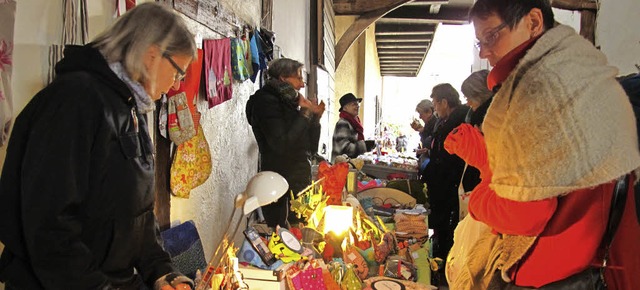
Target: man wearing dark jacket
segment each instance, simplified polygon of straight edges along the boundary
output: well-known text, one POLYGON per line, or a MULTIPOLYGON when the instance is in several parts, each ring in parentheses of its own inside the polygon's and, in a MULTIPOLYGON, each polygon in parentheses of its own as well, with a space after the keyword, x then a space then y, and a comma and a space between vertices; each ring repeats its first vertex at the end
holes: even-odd
MULTIPOLYGON (((431 212, 429 216, 429 227, 434 229, 433 256, 446 260, 447 255, 453 243, 453 232, 458 223, 459 213, 458 188, 464 168, 464 161, 457 156, 449 153, 444 149, 444 142, 448 134, 456 127, 463 123, 469 107, 461 105, 458 93, 449 83, 436 85, 433 89, 431 96, 439 121, 436 125, 430 150, 430 160, 424 171, 423 179, 427 184, 428 195, 431 212)), ((444 276, 440 275, 440 281, 444 281, 444 276)))
MULTIPOLYGON (((259 148, 260 156, 259 165, 261 171, 273 171, 278 173, 286 179, 292 192, 296 194, 311 183, 311 168, 310 157, 317 152, 320 133, 320 125, 319 120, 324 111, 325 107, 323 102, 317 105, 308 100, 297 91, 304 87, 302 73, 303 64, 297 61, 285 58, 281 58, 270 63, 268 71, 268 80, 265 86, 252 95, 246 105, 246 112, 248 121, 251 126, 259 148)), ((288 219, 294 222, 293 215, 289 216, 289 194, 285 194, 277 202, 261 207, 268 226, 274 228, 278 226, 289 228, 288 219)))

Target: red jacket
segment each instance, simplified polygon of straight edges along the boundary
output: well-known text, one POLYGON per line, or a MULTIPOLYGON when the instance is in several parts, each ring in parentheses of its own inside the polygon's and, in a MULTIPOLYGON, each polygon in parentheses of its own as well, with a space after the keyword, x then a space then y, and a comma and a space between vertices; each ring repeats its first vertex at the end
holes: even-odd
MULTIPOLYGON (((538 287, 560 280, 584 270, 591 265, 601 265, 600 243, 607 223, 614 183, 610 182, 592 188, 578 190, 559 197, 537 201, 521 202, 501 198, 488 185, 491 178, 491 171, 486 160, 486 149, 482 135, 467 124, 463 124, 447 137, 445 148, 449 151, 457 154, 471 165, 479 169, 483 180, 472 192, 469 202, 469 212, 473 218, 484 222, 500 233, 539 237, 529 252, 511 271, 511 277, 518 286, 538 287)), ((609 266, 606 273, 606 279, 610 289, 640 289, 640 251, 636 250, 640 235, 640 226, 637 221, 633 187, 630 187, 624 213, 610 252, 609 266)))

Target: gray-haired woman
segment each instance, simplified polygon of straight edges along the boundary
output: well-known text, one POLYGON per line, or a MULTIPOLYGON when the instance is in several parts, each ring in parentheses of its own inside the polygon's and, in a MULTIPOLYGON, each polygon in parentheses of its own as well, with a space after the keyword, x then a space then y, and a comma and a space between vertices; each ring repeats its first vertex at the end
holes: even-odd
POLYGON ((6 283, 7 289, 141 289, 145 285, 152 289, 190 289, 192 282, 173 268, 170 257, 161 247, 154 214, 154 172, 153 147, 148 131, 146 112, 154 110, 154 101, 171 88, 178 88, 188 66, 197 53, 193 37, 178 14, 158 3, 144 3, 124 14, 113 26, 96 38, 94 42, 84 46, 67 46, 64 58, 56 66, 57 77, 33 98, 16 119, 0 181, 0 240, 5 246, 0 262, 0 279, 6 283))
MULTIPOLYGON (((319 120, 325 109, 325 103, 315 104, 298 92, 305 85, 303 75, 303 64, 292 59, 282 58, 270 62, 268 70, 268 80, 265 86, 252 95, 246 105, 246 115, 257 142, 260 154, 260 171, 273 171, 282 175, 288 182, 291 190, 295 194, 309 185, 311 181, 311 173, 310 156, 317 152, 320 133, 320 125, 319 120)), ((289 228, 289 222, 298 222, 293 214, 289 215, 288 199, 290 195, 286 194, 277 201, 261 208, 268 226, 274 228, 278 226, 289 228)))
POLYGON ((491 102, 494 92, 488 89, 487 82, 487 78, 489 74, 489 70, 480 70, 470 74, 463 82, 461 86, 461 90, 467 100, 467 104, 472 108, 467 115, 465 122, 476 126, 480 126, 491 102))

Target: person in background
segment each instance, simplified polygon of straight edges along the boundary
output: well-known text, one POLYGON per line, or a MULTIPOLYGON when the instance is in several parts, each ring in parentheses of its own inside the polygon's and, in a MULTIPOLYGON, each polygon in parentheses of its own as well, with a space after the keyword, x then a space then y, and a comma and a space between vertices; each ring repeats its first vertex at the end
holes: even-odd
MULTIPOLYGON (((582 289, 592 282, 599 277, 599 271, 591 267, 603 264, 604 249, 601 244, 608 222, 616 179, 637 169, 640 165, 640 156, 633 112, 624 91, 615 79, 617 69, 609 65, 604 54, 570 27, 555 23, 552 9, 548 0, 477 0, 470 12, 480 50, 480 57, 486 59, 494 67, 488 77, 488 87, 497 91, 484 119, 481 132, 468 125, 462 125, 449 136, 445 144, 447 150, 460 156, 481 172, 482 181, 470 195, 469 210, 473 218, 490 226, 494 230, 483 236, 469 254, 475 265, 486 265, 473 269, 467 278, 456 279, 463 284, 452 285, 452 289, 468 289, 470 281, 475 285, 499 284, 500 289, 527 289, 544 287, 553 283, 555 289, 582 289), (496 273, 493 280, 478 279, 477 273, 496 273)), ((636 289, 640 283, 640 252, 635 250, 640 239, 640 227, 637 222, 633 186, 629 186, 621 221, 610 249, 604 276, 609 289, 636 289)))
MULTIPOLYGON (((259 159, 260 171, 274 171, 283 176, 289 184, 289 190, 296 194, 306 187, 311 183, 311 167, 310 158, 318 151, 320 132, 321 127, 319 121, 325 109, 324 101, 316 105, 298 92, 305 86, 303 75, 303 64, 295 60, 285 58, 281 58, 271 62, 267 71, 268 79, 266 85, 254 93, 247 102, 246 109, 247 120, 251 126, 258 145, 260 155, 259 159)), ((289 228, 289 221, 298 223, 294 214, 290 214, 289 201, 290 194, 285 194, 276 202, 262 207, 265 220, 268 226, 272 228, 280 227, 289 228)))
MULTIPOLYGON (((461 86, 461 90, 467 101, 467 103, 470 108, 464 122, 478 128, 481 132, 481 127, 488 108, 491 102, 494 93, 487 88, 487 77, 490 71, 486 70, 482 70, 471 73, 464 81, 461 86)), ((472 166, 467 166, 462 179, 463 186, 466 192, 473 190, 480 182, 480 173, 478 169, 472 166)))
POLYGON ((7 150, 7 155, 0 180, 0 240, 5 246, 0 261, 0 280, 6 282, 6 289, 139 289, 145 286, 151 289, 191 289, 192 281, 175 270, 169 256, 162 248, 154 212, 154 149, 148 130, 146 113, 155 110, 154 102, 172 87, 177 89, 187 67, 197 55, 194 39, 180 16, 161 4, 145 2, 125 14, 91 43, 83 46, 66 46, 64 57, 56 66, 56 78, 35 96, 17 117, 7 150))
POLYGON ((372 149, 366 146, 363 133, 363 127, 358 116, 359 108, 359 104, 362 100, 351 93, 347 93, 340 98, 339 119, 335 126, 333 138, 332 162, 338 156, 345 154, 350 158, 354 158, 372 149))
POLYGON ((470 74, 463 82, 461 86, 461 90, 464 96, 467 100, 467 104, 471 109, 465 121, 466 123, 470 123, 471 125, 480 127, 481 125, 492 98, 494 94, 487 86, 487 78, 489 74, 489 70, 480 70, 470 74))
POLYGON ((416 106, 416 111, 419 115, 419 119, 424 123, 424 127, 419 121, 414 119, 410 126, 419 133, 421 143, 420 147, 416 150, 416 154, 419 160, 418 162, 419 166, 419 175, 423 177, 424 170, 429 159, 429 147, 430 149, 436 123, 438 119, 435 115, 434 106, 432 102, 427 99, 422 99, 416 106))
POLYGON ((404 132, 399 132, 399 136, 396 139, 396 151, 400 153, 406 152, 408 144, 408 139, 404 132))
MULTIPOLYGON (((458 222, 459 213, 458 188, 464 168, 464 161, 457 156, 449 153, 444 148, 444 141, 448 134, 455 128, 463 123, 469 108, 461 104, 458 92, 447 82, 433 87, 431 95, 435 109, 439 119, 433 134, 432 146, 430 148, 430 161, 424 170, 423 179, 427 186, 429 202, 431 212, 429 216, 429 226, 434 230, 433 241, 433 256, 445 260, 453 243, 453 232, 458 222)), ((444 266, 434 277, 441 282, 446 282, 444 275, 444 266)))

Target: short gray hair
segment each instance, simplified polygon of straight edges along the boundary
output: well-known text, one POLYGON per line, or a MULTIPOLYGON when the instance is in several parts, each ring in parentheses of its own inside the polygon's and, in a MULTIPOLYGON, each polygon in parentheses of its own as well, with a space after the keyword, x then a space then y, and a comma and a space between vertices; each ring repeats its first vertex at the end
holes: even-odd
POLYGON ((488 70, 481 70, 472 73, 464 80, 461 86, 461 90, 465 97, 470 100, 474 101, 480 104, 484 103, 495 94, 487 88, 487 79, 489 72, 488 70))
POLYGON ((292 59, 286 58, 280 58, 270 62, 267 72, 269 79, 277 79, 281 77, 297 76, 298 69, 304 67, 304 64, 298 61, 292 59))
POLYGON ((431 111, 433 112, 434 108, 434 107, 433 103, 430 100, 426 99, 422 99, 416 106, 416 111, 418 111, 420 113, 425 113, 430 110, 431 111))
POLYGON ((103 32, 94 39, 93 46, 99 50, 104 55, 108 62, 121 62, 132 80, 140 82, 150 79, 143 62, 143 56, 149 47, 157 44, 163 54, 191 56, 193 58, 197 58, 197 49, 194 38, 181 17, 171 9, 159 3, 147 2, 137 6, 123 15, 107 30, 103 32))

